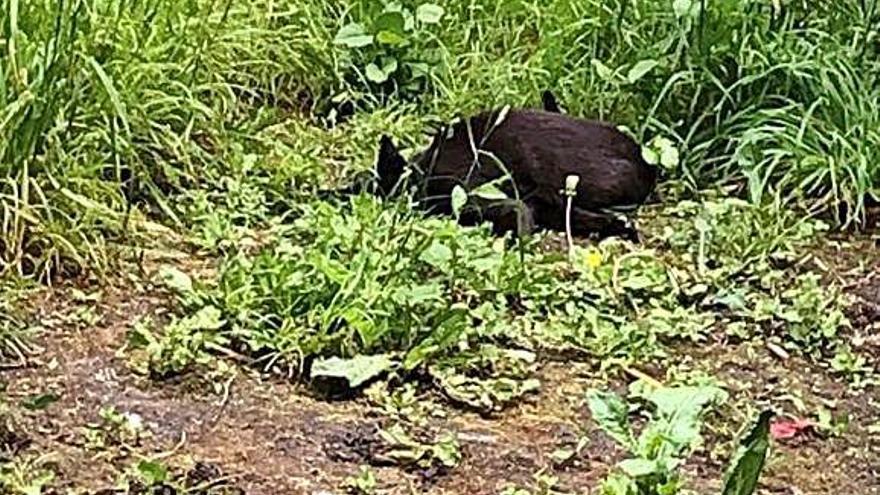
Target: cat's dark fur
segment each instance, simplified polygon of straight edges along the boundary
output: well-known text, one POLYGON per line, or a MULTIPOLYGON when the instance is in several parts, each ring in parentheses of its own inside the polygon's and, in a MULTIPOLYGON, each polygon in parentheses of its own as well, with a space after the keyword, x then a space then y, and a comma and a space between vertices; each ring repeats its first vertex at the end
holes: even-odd
POLYGON ((467 191, 509 175, 513 180, 506 179, 497 185, 510 198, 519 198, 519 202, 476 200, 476 208, 470 206, 459 218, 464 225, 490 220, 496 232, 513 231, 526 232, 535 226, 561 231, 565 229, 566 197, 563 192, 567 175, 576 175, 580 177, 572 210, 572 229, 575 234, 623 235, 632 238, 635 234, 616 214, 637 208, 653 190, 657 179, 657 170, 642 159, 640 146, 629 137, 608 124, 576 118, 559 113, 555 98, 544 96, 544 104, 553 108, 554 112, 526 109, 484 112, 444 128, 436 133, 429 148, 414 158, 408 179, 400 181, 408 165, 387 136, 382 138, 377 163, 378 182, 373 193, 387 196, 415 186, 421 206, 431 213, 452 214, 451 196, 454 186, 460 185, 467 191))
POLYGON ((560 107, 554 94, 550 90, 545 90, 542 94, 542 102, 544 110, 549 112, 556 113, 563 113, 560 107))

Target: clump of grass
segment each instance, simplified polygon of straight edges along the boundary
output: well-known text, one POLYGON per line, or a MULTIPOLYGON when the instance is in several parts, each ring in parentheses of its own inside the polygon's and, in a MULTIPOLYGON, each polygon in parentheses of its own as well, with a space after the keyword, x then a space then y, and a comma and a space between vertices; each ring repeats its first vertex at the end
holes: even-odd
MULTIPOLYGON (((404 2, 399 9, 371 0, 348 0, 335 4, 306 0, 282 7, 273 1, 205 0, 184 3, 151 0, 130 6, 120 2, 3 0, 0 16, 0 218, 5 226, 0 241, 0 258, 4 271, 45 277, 89 268, 103 271, 119 257, 107 255, 120 244, 139 243, 140 211, 179 226, 187 221, 175 198, 179 193, 223 178, 229 163, 254 154, 257 162, 274 161, 296 143, 267 131, 293 118, 312 123, 340 103, 354 101, 359 114, 398 108, 432 120, 500 104, 535 105, 542 88, 556 89, 572 114, 609 119, 635 130, 639 137, 673 135, 682 149, 683 163, 673 172, 696 188, 717 181, 748 184, 749 197, 756 202, 775 195, 808 199, 807 208, 846 206, 841 219, 850 223, 862 217, 865 197, 876 193, 877 62, 878 10, 872 2, 844 0, 834 10, 740 0, 725 2, 553 2, 484 0, 461 3, 404 2), (340 31, 354 23, 361 23, 372 44, 338 43, 340 31), (413 106, 396 107, 404 99, 413 106)), ((289 161, 265 173, 273 191, 309 188, 322 177, 323 164, 302 153, 302 164, 289 161)))
POLYGON ((266 125, 256 107, 298 105, 307 89, 332 76, 329 72, 314 71, 316 66, 332 66, 332 56, 315 41, 323 28, 311 22, 331 15, 315 4, 304 3, 301 10, 278 12, 271 2, 255 4, 236 1, 178 3, 153 0, 130 6, 117 2, 78 0, 71 2, 37 2, 4 0, 0 13, 0 130, 0 214, 5 227, 0 242, 0 262, 4 271, 47 278, 54 273, 83 269, 106 270, 115 258, 107 253, 116 242, 139 242, 136 205, 149 213, 178 224, 180 214, 170 197, 200 180, 203 171, 218 167, 251 126, 266 125), (313 35, 306 43, 303 32, 313 35))
POLYGON ((0 367, 6 367, 22 365, 35 350, 31 341, 32 333, 26 322, 25 311, 21 308, 22 290, 11 286, 8 282, 0 280, 0 367))

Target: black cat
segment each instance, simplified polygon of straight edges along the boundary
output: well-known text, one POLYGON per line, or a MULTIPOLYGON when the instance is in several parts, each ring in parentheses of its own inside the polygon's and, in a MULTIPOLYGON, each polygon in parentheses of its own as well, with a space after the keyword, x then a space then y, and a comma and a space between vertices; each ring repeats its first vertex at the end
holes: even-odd
MULTIPOLYGON (((579 179, 571 213, 571 224, 574 235, 620 235, 633 239, 638 237, 619 214, 634 211, 654 189, 657 179, 657 170, 642 159, 640 146, 632 139, 608 124, 580 119, 561 114, 552 93, 544 92, 544 110, 515 109, 484 112, 440 129, 427 149, 415 157, 409 167, 388 136, 381 138, 376 170, 378 181, 373 185, 375 194, 388 197, 414 186, 420 205, 432 214, 452 214, 451 194, 457 184, 469 191, 493 181, 509 200, 488 200, 472 197, 468 207, 460 216, 460 222, 467 225, 489 220, 497 233, 513 230, 521 234, 529 232, 536 226, 559 231, 565 230, 566 197, 563 192, 567 176, 576 175, 579 179)), ((342 192, 352 193, 364 187, 362 182, 342 192)))

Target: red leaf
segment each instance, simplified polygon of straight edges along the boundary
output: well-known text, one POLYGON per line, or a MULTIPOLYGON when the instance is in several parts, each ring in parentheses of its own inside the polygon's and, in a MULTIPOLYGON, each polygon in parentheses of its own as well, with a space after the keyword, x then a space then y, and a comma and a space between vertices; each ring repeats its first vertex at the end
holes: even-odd
POLYGON ((807 419, 795 418, 797 419, 780 419, 773 422, 770 427, 770 432, 773 439, 777 440, 794 438, 796 436, 805 432, 813 427, 814 423, 807 419))

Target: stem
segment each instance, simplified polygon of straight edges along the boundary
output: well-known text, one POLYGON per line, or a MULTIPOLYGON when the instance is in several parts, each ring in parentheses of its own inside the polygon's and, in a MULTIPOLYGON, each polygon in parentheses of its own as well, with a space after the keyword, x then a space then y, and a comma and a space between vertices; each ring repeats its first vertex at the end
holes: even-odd
POLYGON ((577 187, 579 180, 579 176, 575 175, 568 175, 566 179, 562 192, 567 198, 566 202, 565 221, 566 236, 568 245, 569 259, 572 260, 574 255, 574 248, 571 224, 571 212, 573 200, 577 193, 577 187))
POLYGON ((572 259, 574 254, 574 249, 572 232, 571 225, 571 211, 573 200, 573 196, 567 196, 565 218, 566 237, 568 246, 569 258, 572 259))

